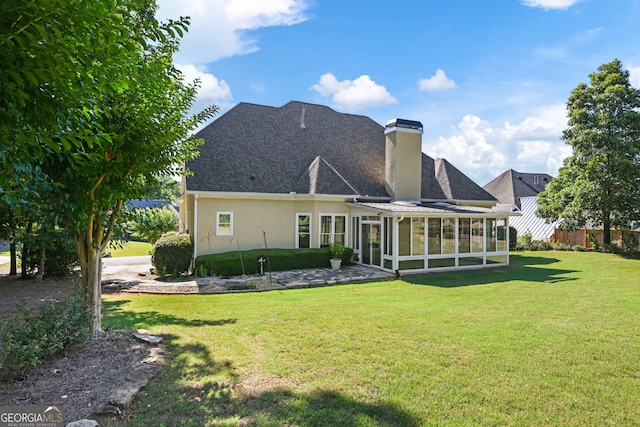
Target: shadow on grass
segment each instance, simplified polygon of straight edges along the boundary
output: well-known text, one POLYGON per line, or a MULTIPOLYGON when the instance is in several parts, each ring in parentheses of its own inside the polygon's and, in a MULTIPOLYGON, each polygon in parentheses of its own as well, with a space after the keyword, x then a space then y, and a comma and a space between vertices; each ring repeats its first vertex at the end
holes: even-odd
POLYGON ((220 319, 216 320, 186 319, 166 314, 156 311, 131 311, 122 307, 129 302, 129 300, 120 300, 116 301, 103 301, 103 307, 104 315, 110 325, 114 327, 131 329, 144 328, 160 325, 177 325, 189 327, 215 326, 219 326, 236 323, 236 319, 220 319))
POLYGON ((522 281, 553 284, 577 279, 568 276, 578 270, 555 269, 541 266, 553 264, 560 260, 550 257, 520 257, 512 254, 510 266, 488 269, 484 269, 438 273, 421 276, 407 276, 402 279, 407 283, 448 288, 489 284, 513 281, 522 281))
POLYGON ((411 414, 393 404, 386 402, 362 402, 333 390, 318 390, 308 393, 298 392, 287 387, 279 387, 265 379, 240 376, 231 360, 215 360, 208 346, 202 343, 179 344, 176 336, 164 335, 164 342, 173 355, 165 367, 138 396, 133 406, 125 411, 122 418, 100 419, 101 424, 108 427, 123 426, 173 426, 234 425, 267 427, 288 425, 305 426, 401 426, 415 427, 420 424, 411 414))
POLYGON ((264 380, 253 378, 241 378, 232 362, 215 360, 205 345, 199 343, 177 344, 174 336, 165 336, 165 341, 174 356, 161 373, 156 376, 129 411, 128 416, 133 416, 130 424, 136 426, 181 425, 198 426, 207 425, 278 426, 288 425, 307 426, 357 426, 364 425, 387 426, 418 426, 419 424, 411 414, 388 402, 371 403, 361 402, 332 390, 318 390, 308 393, 300 393, 285 387, 276 387, 264 380))

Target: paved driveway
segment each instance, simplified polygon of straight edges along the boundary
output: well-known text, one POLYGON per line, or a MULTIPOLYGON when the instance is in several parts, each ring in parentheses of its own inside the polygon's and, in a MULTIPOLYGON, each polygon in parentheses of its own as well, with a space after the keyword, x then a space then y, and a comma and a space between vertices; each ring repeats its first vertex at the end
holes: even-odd
POLYGON ((151 261, 151 255, 146 255, 144 256, 118 257, 112 258, 103 258, 103 275, 132 274, 141 274, 148 275, 152 266, 151 261))

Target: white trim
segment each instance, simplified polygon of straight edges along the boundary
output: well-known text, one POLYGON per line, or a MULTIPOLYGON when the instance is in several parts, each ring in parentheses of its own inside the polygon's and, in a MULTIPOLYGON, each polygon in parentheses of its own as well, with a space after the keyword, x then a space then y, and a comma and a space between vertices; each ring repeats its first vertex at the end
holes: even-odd
POLYGON ((233 236, 233 231, 234 221, 233 212, 231 211, 217 211, 216 214, 216 236, 233 236), (229 225, 230 231, 227 233, 220 233, 220 217, 223 215, 229 215, 230 217, 230 221, 229 225))
POLYGON ((198 194, 195 194, 194 201, 194 210, 193 229, 194 251, 194 261, 197 257, 198 253, 198 223, 199 223, 197 215, 198 215, 198 194))
POLYGON ((386 128, 384 134, 387 135, 396 132, 401 133, 405 133, 422 135, 423 133, 423 129, 405 128, 407 127, 397 126, 392 126, 394 127, 386 128))
POLYGON ((295 239, 294 246, 297 250, 299 247, 299 217, 302 216, 308 216, 309 218, 309 248, 313 247, 311 238, 312 236, 312 219, 313 215, 311 213, 297 212, 296 211, 295 218, 295 239))
POLYGON ((331 243, 335 242, 335 216, 341 216, 345 218, 344 225, 345 223, 344 241, 344 245, 348 247, 349 229, 349 224, 348 224, 350 216, 346 213, 318 213, 319 220, 318 233, 318 238, 317 247, 320 247, 322 240, 322 216, 329 216, 332 218, 331 243))
POLYGON ((343 202, 350 201, 359 196, 351 194, 349 195, 327 195, 321 194, 273 193, 238 192, 198 191, 187 191, 186 194, 197 194, 200 198, 215 199, 238 199, 261 200, 302 201, 339 201, 343 202))

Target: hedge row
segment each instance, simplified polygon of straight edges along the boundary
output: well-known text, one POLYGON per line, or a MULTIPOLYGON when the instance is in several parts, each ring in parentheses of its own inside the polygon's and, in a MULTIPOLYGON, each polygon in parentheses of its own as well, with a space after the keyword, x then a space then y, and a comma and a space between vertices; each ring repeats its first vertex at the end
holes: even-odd
MULTIPOLYGON (((217 275, 225 277, 243 274, 243 263, 245 274, 260 274, 260 268, 259 260, 263 258, 263 273, 266 274, 270 271, 283 271, 301 269, 330 267, 330 253, 329 248, 306 248, 302 249, 259 249, 227 252, 200 256, 196 258, 194 273, 199 276, 217 275)), ((343 259, 343 266, 353 258, 353 249, 347 247, 343 259)))

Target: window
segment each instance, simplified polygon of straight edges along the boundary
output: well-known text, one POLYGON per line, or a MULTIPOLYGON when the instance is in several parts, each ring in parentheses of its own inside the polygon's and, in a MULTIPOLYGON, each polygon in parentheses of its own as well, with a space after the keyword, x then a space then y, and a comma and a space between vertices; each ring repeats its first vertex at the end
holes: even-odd
POLYGON ((506 218, 497 218, 497 225, 498 251, 506 251, 508 247, 507 238, 508 231, 506 226, 507 222, 506 218))
POLYGON ((217 212, 216 225, 216 234, 219 236, 229 236, 233 235, 233 212, 217 212))
POLYGON ((458 221, 459 226, 458 243, 458 253, 467 253, 471 252, 471 222, 470 218, 460 218, 458 221))
POLYGON ((428 218, 428 254, 441 254, 441 238, 442 234, 441 225, 441 218, 428 218))
POLYGON ((483 234, 484 226, 482 218, 472 218, 472 252, 484 252, 484 241, 483 234))
POLYGON ((495 252, 496 250, 497 238, 497 234, 496 219, 492 218, 486 218, 486 252, 495 252))
POLYGON ((425 219, 420 217, 415 217, 413 218, 404 218, 398 223, 399 241, 399 256, 409 256, 424 255, 425 251, 425 219))
POLYGON ((442 254, 451 254, 455 253, 455 219, 449 218, 444 218, 442 221, 442 230, 443 228, 442 237, 443 235, 442 244, 442 254))
POLYGON ((296 248, 310 248, 311 217, 311 214, 297 214, 296 221, 296 248))
POLYGON ((347 222, 346 215, 336 214, 332 214, 330 215, 320 215, 320 247, 328 247, 331 243, 335 242, 346 245, 346 226, 347 222))

